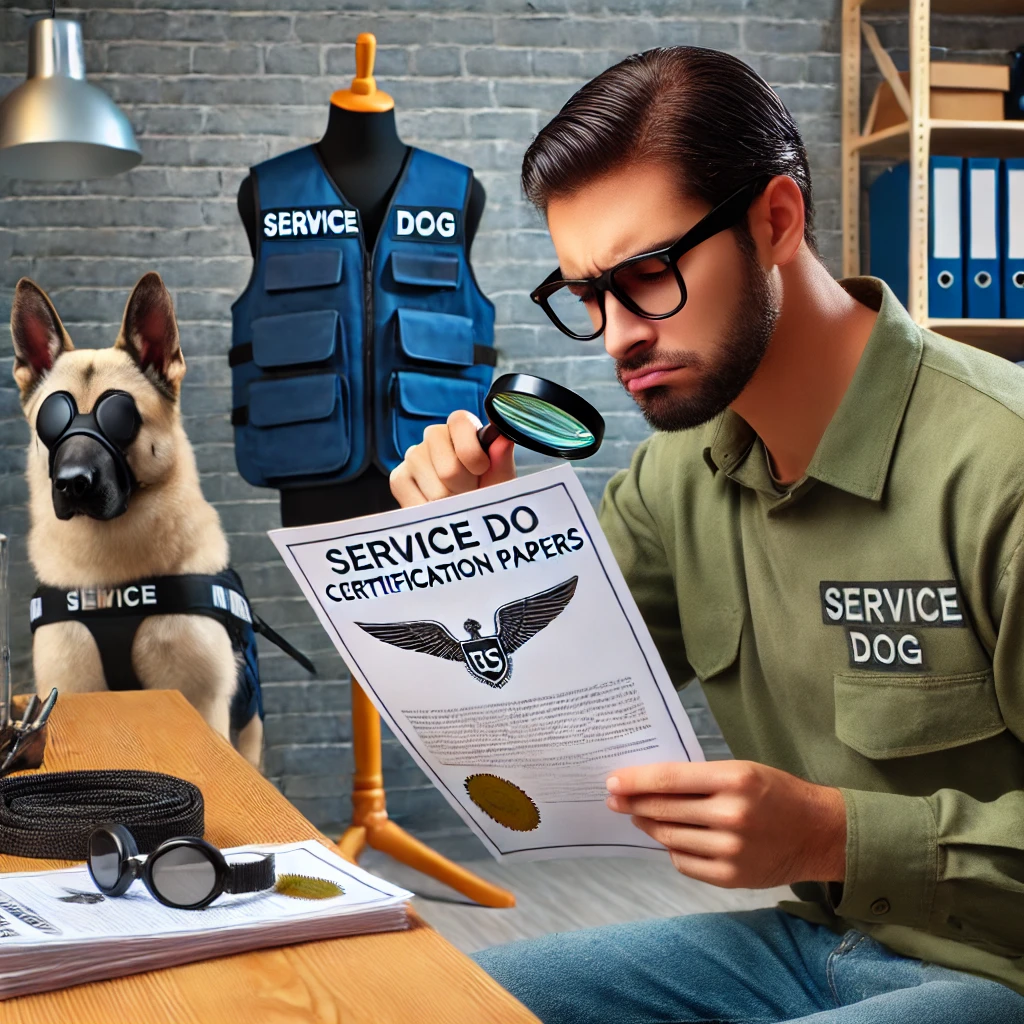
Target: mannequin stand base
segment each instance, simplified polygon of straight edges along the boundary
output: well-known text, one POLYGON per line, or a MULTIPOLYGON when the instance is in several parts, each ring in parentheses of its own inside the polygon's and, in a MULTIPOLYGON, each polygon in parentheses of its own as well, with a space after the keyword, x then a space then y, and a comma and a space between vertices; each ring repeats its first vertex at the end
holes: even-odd
POLYGON ((355 862, 366 845, 392 856, 396 860, 437 880, 484 906, 495 908, 509 908, 515 905, 515 895, 488 882, 444 857, 421 842, 390 820, 385 819, 376 826, 351 825, 338 842, 343 855, 355 862))
POLYGON ((482 905, 495 908, 511 908, 516 902, 513 894, 483 879, 439 854, 388 819, 383 786, 379 716, 360 685, 352 680, 352 714, 355 767, 352 796, 354 821, 337 842, 342 854, 354 863, 367 845, 437 880, 482 905))

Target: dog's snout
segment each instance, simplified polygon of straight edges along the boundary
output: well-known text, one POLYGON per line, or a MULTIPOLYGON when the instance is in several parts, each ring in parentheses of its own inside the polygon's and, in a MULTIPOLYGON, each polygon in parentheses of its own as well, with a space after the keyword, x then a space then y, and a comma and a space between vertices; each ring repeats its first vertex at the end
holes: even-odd
POLYGON ((67 520, 79 514, 106 521, 124 513, 131 492, 119 474, 112 455, 95 439, 85 436, 72 436, 60 443, 55 452, 52 476, 52 497, 54 510, 58 519, 67 520))
POLYGON ((54 487, 60 492, 72 498, 79 499, 85 496, 93 487, 95 474, 92 468, 80 465, 63 465, 54 475, 54 487))

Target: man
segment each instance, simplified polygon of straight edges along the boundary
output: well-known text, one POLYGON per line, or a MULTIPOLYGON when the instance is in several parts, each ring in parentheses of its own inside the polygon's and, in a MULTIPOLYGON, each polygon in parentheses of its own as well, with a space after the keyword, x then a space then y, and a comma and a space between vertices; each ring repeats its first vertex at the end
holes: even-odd
MULTIPOLYGON (((526 195, 546 214, 560 267, 533 295, 564 334, 603 338, 620 380, 656 431, 608 487, 600 511, 602 527, 677 686, 697 675, 736 761, 623 768, 608 778, 609 806, 665 845, 681 873, 727 888, 790 885, 800 899, 763 911, 697 915, 556 935, 481 952, 477 961, 546 1021, 1024 1022, 1024 402, 1024 376, 1010 363, 918 328, 884 285, 868 277, 835 283, 814 250, 810 178, 800 133, 778 97, 746 65, 724 53, 677 47, 631 57, 585 86, 535 139, 523 160, 526 195)), ((407 506, 507 479, 514 474, 510 444, 479 448, 474 417, 456 412, 446 426, 430 427, 391 478, 394 495, 407 506)))

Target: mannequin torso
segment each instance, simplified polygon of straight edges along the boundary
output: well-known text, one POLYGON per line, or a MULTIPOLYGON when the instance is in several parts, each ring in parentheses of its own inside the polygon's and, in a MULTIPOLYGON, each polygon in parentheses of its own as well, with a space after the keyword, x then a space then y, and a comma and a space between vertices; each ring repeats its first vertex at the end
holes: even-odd
MULTIPOLYGON (((346 199, 359 210, 367 246, 373 247, 392 193, 410 148, 398 137, 393 110, 377 113, 364 113, 349 111, 331 104, 327 131, 316 147, 329 175, 346 199)), ((255 255, 256 220, 255 199, 251 176, 246 176, 239 188, 237 199, 238 210, 247 234, 251 254, 255 255)), ((485 206, 486 193, 479 181, 474 177, 465 226, 467 255, 470 249, 485 206)))
MULTIPOLYGON (((339 191, 359 211, 366 247, 372 248, 382 225, 395 187, 411 148, 398 137, 393 110, 371 113, 350 111, 331 104, 326 133, 315 146, 325 169, 339 191)), ((397 507, 391 495, 387 476, 375 466, 370 466, 360 477, 347 483, 316 487, 295 488, 281 491, 281 518, 283 526, 298 526, 375 513, 397 507)), ((238 211, 246 231, 252 256, 256 251, 256 206, 252 177, 247 175, 239 187, 237 199, 238 211)), ((468 254, 484 209, 486 194, 481 184, 473 177, 469 205, 465 219, 466 250, 468 254)))

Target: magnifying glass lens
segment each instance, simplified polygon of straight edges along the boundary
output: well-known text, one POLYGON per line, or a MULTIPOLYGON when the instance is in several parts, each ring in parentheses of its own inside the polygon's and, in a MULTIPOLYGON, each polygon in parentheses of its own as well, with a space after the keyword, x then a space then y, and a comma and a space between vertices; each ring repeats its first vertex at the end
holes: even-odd
POLYGON ((479 429, 478 437, 485 451, 497 437, 503 435, 517 444, 542 454, 572 460, 584 459, 594 454, 600 446, 604 432, 604 422, 599 412, 581 397, 568 389, 551 381, 528 374, 511 373, 500 376, 493 382, 483 404, 490 422, 479 429))
POLYGON ((531 395, 510 393, 494 394, 492 400, 495 411, 509 424, 538 442, 555 448, 572 450, 585 448, 595 444, 595 435, 571 414, 543 400, 531 395))

